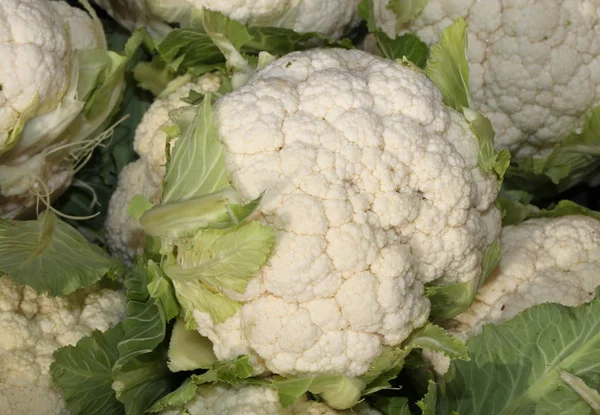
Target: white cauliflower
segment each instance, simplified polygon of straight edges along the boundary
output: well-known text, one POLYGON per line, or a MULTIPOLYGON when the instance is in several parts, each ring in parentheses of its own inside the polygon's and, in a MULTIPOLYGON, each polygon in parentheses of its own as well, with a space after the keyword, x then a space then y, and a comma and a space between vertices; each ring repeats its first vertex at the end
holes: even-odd
POLYGON ((46 295, 39 295, 31 288, 18 285, 7 276, 1 276, 0 281, 0 369, 0 413, 5 415, 42 414, 68 414, 62 393, 52 380, 49 370, 53 359, 52 355, 55 350, 66 345, 74 345, 78 340, 96 330, 105 331, 119 322, 125 315, 125 300, 123 292, 105 288, 90 287, 76 292, 65 297, 50 297, 46 295))
MULTIPOLYGON (((141 158, 125 167, 120 174, 118 185, 110 200, 106 223, 106 239, 111 252, 129 262, 135 255, 142 253, 145 241, 145 235, 139 223, 127 214, 127 207, 135 195, 142 195, 153 202, 158 202, 162 191, 162 182, 165 172, 167 134, 160 128, 171 124, 168 113, 188 104, 181 100, 189 95, 191 90, 201 93, 215 92, 220 86, 220 76, 216 74, 207 74, 193 82, 184 84, 168 96, 156 99, 144 115, 137 127, 135 134, 134 149, 141 158)), ((173 140, 171 145, 177 140, 173 140)))
MULTIPOLYGON (((549 219, 545 218, 528 220, 519 225, 504 227, 501 234, 501 257, 499 266, 478 291, 474 302, 470 308, 447 323, 448 332, 465 340, 481 332, 483 326, 487 324, 499 324, 511 319, 524 310, 535 305, 550 302, 558 303, 568 306, 576 306, 591 301, 594 297, 596 287, 600 286, 600 221, 589 217, 576 215, 549 219)), ((433 356, 434 367, 438 373, 446 373, 449 363, 448 359, 436 353, 424 352, 428 356, 433 356)))
MULTIPOLYGON (((430 45, 437 41, 443 29, 459 17, 464 17, 468 24, 468 55, 470 70, 470 84, 475 106, 491 120, 495 131, 497 146, 510 149, 518 159, 533 154, 542 155, 573 130, 581 127, 585 116, 591 108, 600 104, 600 43, 597 38, 600 31, 600 0, 428 0, 422 12, 402 29, 414 32, 430 45)), ((386 6, 390 0, 374 0, 374 12, 378 24, 391 38, 396 35, 396 16, 386 6)))
POLYGON ((3 0, 0 5, 0 55, 3 59, 0 65, 0 218, 22 218, 33 215, 40 196, 54 200, 69 186, 76 168, 105 136, 100 134, 105 122, 119 101, 124 87, 124 57, 108 51, 102 27, 95 17, 62 1, 36 0, 3 0))
MULTIPOLYGON (((322 403, 302 399, 292 406, 284 409, 280 403, 276 390, 265 386, 241 385, 234 386, 222 385, 202 385, 198 389, 194 398, 184 406, 188 415, 236 415, 240 414, 249 415, 380 415, 380 412, 369 407, 366 403, 362 403, 349 410, 341 411, 334 410, 322 403)), ((176 415, 182 412, 180 408, 163 412, 160 415, 176 415)))
POLYGON ((131 31, 140 26, 147 26, 151 33, 159 34, 166 32, 162 22, 175 23, 186 25, 192 14, 203 8, 216 11, 250 26, 266 26, 287 28, 300 32, 320 32, 338 39, 348 32, 351 27, 357 23, 357 5, 360 0, 94 0, 98 5, 102 7, 121 24, 131 31))
MULTIPOLYGON (((240 310, 225 322, 214 325, 209 314, 194 310, 198 331, 213 342, 215 355, 224 361, 245 354, 250 355, 256 371, 266 370, 283 375, 330 373, 361 376, 386 345, 398 345, 415 329, 426 322, 430 305, 423 292, 423 282, 466 282, 480 277, 483 251, 499 235, 499 210, 493 206, 498 186, 496 178, 477 167, 478 142, 459 113, 443 105, 441 94, 426 76, 397 63, 356 50, 320 49, 288 55, 267 66, 245 85, 214 103, 214 118, 223 147, 230 184, 248 201, 265 191, 260 208, 262 221, 273 226, 276 234, 272 256, 241 296, 225 290, 226 296, 244 303, 240 310)), ((194 292, 185 281, 175 282, 178 295, 194 298, 194 292)))

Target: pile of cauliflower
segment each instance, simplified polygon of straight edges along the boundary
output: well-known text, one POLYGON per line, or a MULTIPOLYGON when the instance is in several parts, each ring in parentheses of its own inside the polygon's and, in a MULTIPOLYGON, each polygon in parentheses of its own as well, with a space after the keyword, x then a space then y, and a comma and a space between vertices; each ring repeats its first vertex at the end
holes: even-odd
MULTIPOLYGON (((502 226, 509 209, 500 200, 514 195, 537 201, 535 194, 526 194, 543 174, 562 189, 593 179, 600 164, 600 0, 323 0, 107 0, 81 1, 81 9, 57 0, 2 0, 0 12, 0 120, 0 242, 5 243, 8 228, 40 213, 66 190, 95 147, 109 137, 130 71, 138 85, 157 94, 131 135, 135 157, 120 171, 101 232, 89 232, 129 269, 110 282, 106 279, 84 287, 77 275, 66 278, 79 289, 57 297, 20 283, 29 277, 3 270, 20 246, 0 249, 0 414, 76 415, 95 410, 86 391, 100 391, 117 413, 206 414, 377 415, 408 411, 408 398, 378 398, 377 391, 390 388, 404 364, 424 366, 437 372, 441 387, 418 404, 424 414, 437 412, 458 380, 443 376, 461 359, 481 366, 470 340, 485 335, 484 326, 500 327, 538 304, 555 303, 574 308, 595 301, 600 281, 600 214, 580 207, 566 214, 523 204, 522 222, 502 226), (119 323, 120 336, 94 345, 106 372, 82 374, 82 394, 63 388, 71 364, 65 358, 93 333, 100 337, 119 323), (122 55, 108 49, 98 9, 132 33, 122 55), (452 30, 466 20, 468 46, 452 30), (360 49, 352 46, 362 35, 362 27, 371 32, 360 49), (50 366, 59 359, 62 372, 54 377, 50 366), (131 407, 130 395, 140 396, 140 407, 131 407), (531 188, 508 188, 532 180, 531 188), (188 339, 194 350, 175 344, 188 339), (421 348, 425 364, 411 351, 421 348), (127 64, 141 56, 153 61, 127 64)), ((74 246, 52 240, 52 231, 42 227, 40 234, 24 241, 24 274, 30 262, 52 261, 56 249, 64 258, 74 246)), ((591 409, 597 405, 591 382, 567 383, 591 409)), ((54 278, 38 270, 36 278, 54 278)))

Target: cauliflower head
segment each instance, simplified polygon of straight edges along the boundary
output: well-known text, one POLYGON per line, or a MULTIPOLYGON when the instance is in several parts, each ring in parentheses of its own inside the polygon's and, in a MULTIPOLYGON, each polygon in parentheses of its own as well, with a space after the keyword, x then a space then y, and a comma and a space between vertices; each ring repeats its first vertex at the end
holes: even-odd
MULTIPOLYGON (((510 149, 518 159, 531 155, 543 155, 569 133, 581 127, 589 110, 600 103, 600 45, 597 40, 600 29, 600 2, 596 0, 491 0, 487 1, 465 0, 428 0, 422 12, 412 21, 402 26, 402 30, 413 31, 430 45, 437 41, 443 29, 459 17, 464 17, 469 26, 468 41, 468 55, 470 70, 470 86, 476 108, 490 118, 496 133, 496 146, 510 149)), ((378 24, 391 38, 396 36, 397 16, 386 7, 390 0, 374 0, 374 12, 378 24)))
MULTIPOLYGON (((145 235, 140 224, 128 215, 127 208, 133 197, 141 194, 152 202, 158 202, 162 191, 162 181, 165 173, 167 134, 160 128, 171 124, 169 117, 170 112, 187 105, 182 99, 188 96, 191 90, 201 93, 216 92, 220 86, 220 76, 216 74, 206 74, 193 82, 185 83, 168 96, 156 99, 144 115, 137 127, 134 140, 134 149, 141 158, 127 165, 120 174, 117 186, 111 197, 108 210, 106 224, 106 239, 111 253, 122 258, 129 263, 136 254, 142 254, 145 241, 145 235)), ((172 146, 176 140, 171 140, 168 145, 172 146)))
POLYGON ((39 295, 30 287, 18 285, 5 275, 0 278, 0 369, 0 413, 7 415, 40 414, 68 414, 62 393, 53 382, 49 371, 53 358, 53 352, 60 347, 74 344, 83 337, 90 335, 93 330, 105 331, 115 325, 125 316, 125 300, 123 292, 107 288, 89 287, 78 291, 66 297, 50 297, 46 295, 39 295))
POLYGON ((178 23, 185 26, 191 14, 203 8, 219 12, 233 19, 250 26, 259 26, 278 27, 291 29, 297 32, 319 32, 338 39, 348 32, 350 28, 358 23, 357 12, 358 0, 170 0, 94 0, 97 4, 103 8, 121 24, 131 31, 140 26, 147 26, 151 33, 164 33, 165 29, 160 23, 178 23))
MULTIPOLYGON (((217 384, 213 385, 203 385, 198 387, 195 397, 185 405, 185 409, 189 415, 237 415, 241 413, 245 415, 348 415, 352 414, 361 415, 380 415, 378 411, 370 408, 367 404, 361 403, 350 410, 340 411, 335 410, 322 403, 302 399, 292 406, 284 409, 280 403, 276 390, 266 386, 238 385, 233 386, 217 384)), ((180 413, 181 409, 164 411, 161 415, 176 415, 180 413)))
POLYGON ((62 1, 36 0, 5 0, 0 6, 0 53, 4 59, 0 67, 0 218, 21 218, 32 215, 40 195, 49 199, 56 198, 69 186, 76 167, 104 136, 98 133, 120 99, 124 84, 123 72, 126 58, 108 51, 102 27, 95 17, 62 1))
MULTIPOLYGON (((485 324, 500 324, 511 319, 524 310, 535 305, 550 302, 559 303, 566 306, 577 306, 590 301, 594 298, 596 287, 600 286, 600 222, 590 217, 575 215, 556 218, 544 218, 530 219, 518 225, 504 227, 501 234, 501 253, 499 266, 478 291, 474 302, 470 308, 447 323, 448 332, 465 340, 479 333, 485 324)), ((446 373, 450 361, 439 353, 422 352, 430 357, 437 373, 446 373)))
MULTIPOLYGON (((477 165, 478 143, 462 116, 442 103, 441 94, 426 76, 403 65, 356 50, 320 49, 287 55, 264 68, 245 85, 214 103, 214 119, 223 148, 230 183, 247 201, 264 192, 260 208, 261 220, 275 229, 274 252, 242 295, 225 291, 226 295, 243 304, 234 317, 215 325, 210 315, 195 309, 193 313, 199 333, 212 341, 217 359, 228 360, 243 354, 251 356, 256 371, 266 370, 284 375, 331 373, 358 376, 364 374, 385 345, 398 345, 415 329, 425 323, 429 313, 429 301, 424 297, 423 282, 466 282, 480 277, 483 252, 499 233, 499 210, 493 206, 498 186, 495 176, 483 172, 477 165)), ((195 291, 186 281, 173 281, 179 297, 192 304, 195 291)))

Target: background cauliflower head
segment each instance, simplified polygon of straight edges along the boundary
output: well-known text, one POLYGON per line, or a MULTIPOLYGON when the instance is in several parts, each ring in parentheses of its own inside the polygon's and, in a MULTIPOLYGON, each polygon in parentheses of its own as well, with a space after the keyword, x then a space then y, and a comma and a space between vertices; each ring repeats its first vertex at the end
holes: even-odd
MULTIPOLYGON (((600 286, 600 222, 590 217, 574 215, 550 219, 546 218, 530 219, 518 225, 504 227, 501 236, 501 257, 499 266, 478 291, 474 302, 470 308, 447 323, 448 332, 465 340, 481 332, 483 326, 487 324, 499 324, 511 319, 524 310, 538 304, 553 302, 568 306, 576 306, 590 301, 594 298, 596 287, 600 286)), ((423 352, 432 358, 436 371, 443 374, 448 370, 449 360, 438 353, 423 352)))
MULTIPOLYGON (((195 397, 185 405, 185 409, 189 415, 237 415, 242 413, 246 415, 348 415, 352 414, 361 415, 380 415, 378 411, 370 408, 365 402, 345 411, 338 411, 330 408, 325 404, 313 401, 301 400, 292 406, 284 409, 280 403, 276 390, 265 386, 241 385, 236 386, 222 385, 203 385, 198 387, 195 397)), ((162 412, 162 415, 176 415, 181 413, 181 408, 162 412)))
MULTIPOLYGON (((128 215, 127 208, 132 198, 136 195, 142 195, 154 203, 159 201, 162 189, 162 181, 165 174, 167 135, 161 128, 172 124, 169 118, 170 112, 187 105, 182 99, 188 96, 191 90, 201 93, 216 92, 220 86, 220 76, 216 74, 207 74, 192 82, 186 83, 165 97, 157 98, 146 112, 136 129, 134 141, 134 148, 140 159, 135 161, 124 168, 119 177, 118 185, 110 200, 106 224, 106 237, 108 245, 112 253, 129 261, 137 254, 142 254, 145 241, 145 235, 139 223, 128 215)), ((171 140, 168 145, 173 145, 176 140, 171 140)))
MULTIPOLYGON (((356 50, 326 49, 289 54, 264 68, 247 84, 214 103, 214 119, 224 151, 230 183, 247 201, 265 192, 260 206, 261 220, 275 228, 275 243, 272 256, 241 296, 226 291, 230 298, 244 302, 239 312, 221 324, 214 325, 209 315, 198 310, 194 312, 198 331, 213 342, 216 356, 224 361, 245 353, 253 357, 255 368, 287 375, 321 372, 359 376, 366 371, 385 345, 397 345, 428 318, 429 304, 423 293, 423 283, 432 281, 465 282, 480 277, 482 253, 499 232, 499 211, 493 206, 498 186, 495 176, 483 172, 477 165, 478 142, 461 115, 442 104, 442 96, 425 75, 391 61, 356 50)), ((188 302, 194 295, 194 290, 175 281, 176 291, 188 302)))
MULTIPOLYGON (((597 40, 600 29, 600 2, 596 0, 492 0, 486 1, 464 0, 429 0, 420 14, 412 21, 402 26, 401 31, 408 30, 414 32, 430 45, 437 41, 443 29, 459 17, 464 17, 469 26, 468 37, 469 47, 470 85, 476 107, 493 121, 497 146, 510 149, 518 158, 533 154, 542 154, 572 131, 583 126, 584 117, 590 109, 600 104, 600 45, 597 40)), ((374 0, 374 10, 378 25, 391 37, 395 37, 397 25, 396 15, 386 7, 390 0, 374 0)))
POLYGON ((219 12, 227 16, 250 26, 259 26, 278 27, 292 29, 297 32, 320 32, 338 39, 348 32, 351 27, 357 23, 357 5, 359 0, 165 0, 94 0, 97 4, 104 8, 121 24, 130 30, 140 26, 146 26, 152 31, 159 32, 164 31, 159 22, 177 23, 185 25, 192 14, 203 8, 219 12))
POLYGON ((123 71, 126 58, 108 50, 102 27, 95 17, 62 1, 36 0, 4 0, 0 6, 0 54, 3 58, 0 68, 0 218, 22 218, 33 215, 40 195, 54 200, 69 186, 76 167, 105 136, 100 134, 107 120, 120 100, 124 85, 123 71))
POLYGON ((54 383, 49 372, 55 350, 61 347, 74 344, 80 339, 91 334, 93 330, 106 331, 120 321, 125 313, 125 300, 123 292, 107 288, 90 287, 76 292, 65 297, 50 297, 46 295, 39 295, 30 287, 18 285, 7 276, 1 276, 0 281, 0 382, 0 413, 7 415, 40 414, 68 414, 62 393, 54 383))

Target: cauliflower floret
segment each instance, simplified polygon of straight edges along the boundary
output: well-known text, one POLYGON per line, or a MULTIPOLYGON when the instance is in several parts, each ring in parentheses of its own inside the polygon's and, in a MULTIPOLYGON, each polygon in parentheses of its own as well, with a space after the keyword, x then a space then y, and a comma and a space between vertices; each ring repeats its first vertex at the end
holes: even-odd
MULTIPOLYGON (((160 128, 172 124, 169 115, 170 112, 182 107, 189 105, 181 99, 188 97, 191 90, 204 94, 217 91, 220 87, 221 83, 221 78, 219 74, 215 73, 208 73, 197 79, 193 82, 189 82, 179 87, 170 94, 165 97, 156 99, 144 115, 136 129, 134 141, 134 149, 141 158, 146 160, 151 167, 156 171, 157 176, 161 181, 165 173, 167 134, 160 128)), ((172 146, 176 140, 172 140, 169 144, 172 146)))
MULTIPOLYGON (((503 229, 501 235, 501 254, 499 266, 478 291, 474 302, 470 308, 447 323, 448 332, 465 340, 481 332, 483 326, 487 324, 499 324, 511 319, 524 310, 535 305, 550 302, 558 303, 568 306, 576 306, 591 301, 594 297, 596 287, 600 286, 600 222, 593 218, 582 216, 567 216, 553 219, 530 219, 517 226, 508 226, 503 229)), ((445 373, 449 365, 448 359, 436 353, 424 352, 431 359, 437 373, 445 373)))
POLYGON ((299 375, 309 373, 341 373, 357 377, 366 371, 385 345, 397 345, 426 321, 430 307, 422 286, 429 281, 464 282, 480 277, 482 254, 490 240, 498 237, 500 216, 493 204, 498 187, 494 176, 483 172, 477 165, 478 143, 461 115, 443 105, 441 94, 424 75, 388 60, 355 50, 326 49, 288 54, 257 73, 246 85, 216 101, 213 110, 231 184, 248 201, 265 191, 261 204, 261 220, 275 227, 274 252, 241 299, 243 307, 226 322, 214 325, 208 313, 193 311, 199 333, 213 341, 215 356, 226 361, 244 353, 251 356, 255 371, 267 370, 284 375, 299 375))
POLYGON ((74 344, 83 337, 90 335, 93 330, 105 330, 117 324, 125 315, 125 300, 123 292, 93 286, 76 292, 66 297, 50 297, 46 295, 39 295, 30 287, 18 285, 7 276, 1 276, 0 282, 0 371, 0 414, 7 415, 39 414, 68 415, 62 393, 52 380, 49 370, 53 360, 52 355, 55 350, 61 347, 74 344))
MULTIPOLYGON (((474 101, 478 109, 491 119, 496 135, 496 146, 510 149, 518 158, 533 154, 542 154, 569 133, 583 125, 584 117, 589 109, 600 104, 600 44, 597 40, 600 29, 600 2, 596 0, 490 0, 486 1, 466 0, 429 0, 421 14, 404 28, 417 34, 429 45, 438 40, 443 29, 459 17, 464 17, 468 24, 470 83, 474 101)), ((386 6, 390 0, 375 0, 375 16, 379 25, 390 36, 395 36, 396 17, 386 6)))
MULTIPOLYGON (((381 415, 378 411, 371 408, 363 402, 349 410, 337 411, 322 403, 303 399, 289 408, 282 408, 277 393, 274 389, 264 386, 245 385, 241 386, 215 385, 201 385, 198 389, 195 397, 184 407, 189 415, 236 415, 240 414, 249 415, 358 415, 381 415)), ((176 415, 180 413, 181 409, 164 411, 161 415, 176 415)))
POLYGON ((48 1, 32 0, 3 0, 0 4, 0 55, 2 59, 0 66, 0 154, 10 145, 8 141, 12 130, 24 113, 29 114, 29 118, 36 114, 42 114, 53 110, 61 100, 69 85, 69 80, 72 50, 70 46, 68 31, 64 21, 48 1))
POLYGON ((146 0, 146 7, 138 0, 119 0, 117 8, 114 0, 94 0, 98 5, 106 10, 112 17, 129 30, 133 30, 137 27, 147 26, 151 32, 159 36, 169 28, 161 27, 160 21, 172 23, 178 23, 186 26, 191 13, 203 7, 212 10, 217 11, 231 18, 251 26, 266 26, 292 29, 298 32, 319 32, 339 39, 360 22, 357 16, 357 6, 360 0, 165 0, 146 0))
POLYGON ((156 169, 148 164, 145 159, 138 159, 125 167, 120 173, 117 186, 110 200, 105 227, 107 244, 112 254, 122 258, 129 264, 134 255, 142 255, 146 237, 141 225, 127 213, 128 206, 135 195, 142 195, 154 204, 159 202, 162 190, 162 183, 156 169))
MULTIPOLYGON (((127 214, 127 207, 135 195, 142 195, 154 203, 159 202, 162 191, 162 181, 165 173, 167 136, 161 127, 171 124, 169 117, 170 112, 187 105, 182 99, 188 96, 191 90, 201 93, 216 92, 220 87, 220 76, 216 74, 206 74, 195 81, 184 84, 167 97, 156 99, 144 115, 137 127, 134 142, 134 149, 141 158, 126 166, 120 174, 118 184, 110 200, 106 224, 106 238, 111 253, 122 258, 128 263, 137 254, 142 254, 145 241, 145 235, 139 223, 127 214)), ((173 145, 176 140, 171 140, 168 144, 173 145)))

